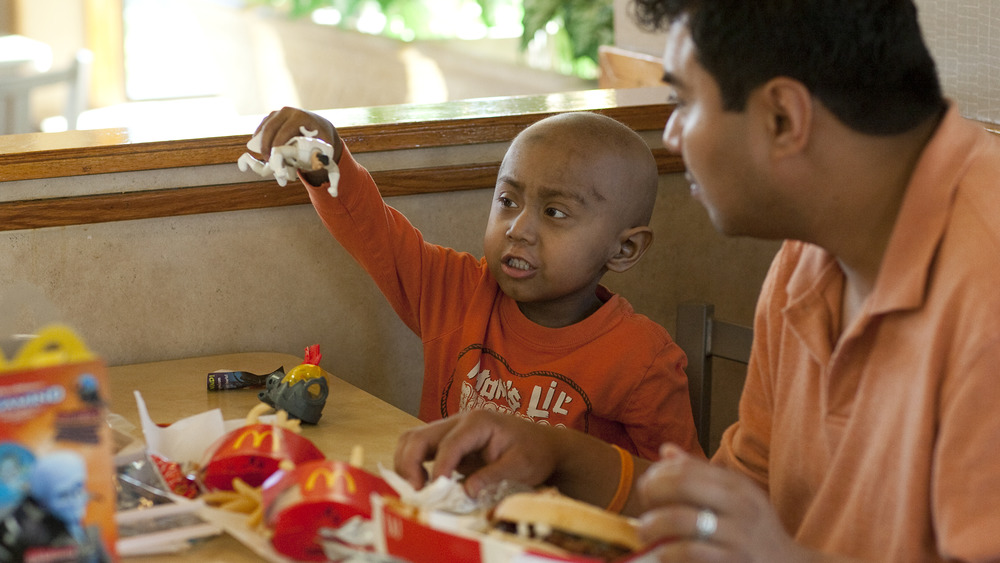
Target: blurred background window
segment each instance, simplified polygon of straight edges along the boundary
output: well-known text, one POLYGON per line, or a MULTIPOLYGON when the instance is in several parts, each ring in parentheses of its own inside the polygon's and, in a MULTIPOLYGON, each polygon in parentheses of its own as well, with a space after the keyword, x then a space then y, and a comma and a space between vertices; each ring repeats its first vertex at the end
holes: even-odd
MULTIPOLYGON (((459 99, 572 91, 597 87, 597 46, 614 42, 613 0, 0 0, 0 14, 13 14, 12 21, 0 26, 51 44, 55 60, 68 60, 79 47, 94 51, 89 107, 77 121, 78 128, 137 127, 136 121, 151 122, 143 128, 190 129, 208 121, 218 122, 238 116, 259 116, 286 104, 315 109, 449 101, 459 99), (50 15, 56 11, 62 15, 55 23, 50 15)), ((31 106, 39 123, 61 111, 58 99, 36 99, 31 106)), ((43 130, 58 130, 67 124, 51 118, 43 130)))

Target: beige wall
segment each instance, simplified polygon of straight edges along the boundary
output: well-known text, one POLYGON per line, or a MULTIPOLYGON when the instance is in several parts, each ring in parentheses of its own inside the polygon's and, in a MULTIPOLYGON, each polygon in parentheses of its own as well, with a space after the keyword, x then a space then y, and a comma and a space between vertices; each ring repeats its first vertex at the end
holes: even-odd
POLYGON ((13 6, 10 0, 0 0, 0 34, 14 33, 13 16, 13 6))
POLYGON ((1000 10, 995 0, 916 0, 928 45, 935 57, 946 95, 956 100, 963 115, 977 120, 1000 123, 1000 10))

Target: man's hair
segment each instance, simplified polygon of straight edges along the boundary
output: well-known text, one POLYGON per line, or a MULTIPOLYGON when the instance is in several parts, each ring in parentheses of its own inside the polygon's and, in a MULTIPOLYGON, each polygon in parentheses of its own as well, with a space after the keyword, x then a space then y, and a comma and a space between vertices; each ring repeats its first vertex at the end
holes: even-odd
POLYGON ((743 111, 750 92, 774 77, 785 76, 800 81, 842 122, 856 131, 876 135, 898 134, 943 111, 945 105, 934 61, 923 41, 913 0, 633 0, 634 18, 647 28, 662 30, 685 15, 700 63, 714 78, 720 87, 724 110, 743 111))

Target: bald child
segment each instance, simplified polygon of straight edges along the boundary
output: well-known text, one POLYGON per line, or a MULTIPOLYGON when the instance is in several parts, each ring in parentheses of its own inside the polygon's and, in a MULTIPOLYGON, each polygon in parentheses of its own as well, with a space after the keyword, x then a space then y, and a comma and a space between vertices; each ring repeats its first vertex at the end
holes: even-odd
POLYGON ((319 138, 331 144, 340 173, 337 198, 330 195, 326 170, 299 172, 315 208, 330 232, 370 275, 404 323, 423 340, 424 370, 419 416, 427 422, 477 408, 508 413, 536 423, 582 430, 639 457, 654 459, 661 444, 669 441, 699 455, 685 376, 686 357, 662 326, 635 312, 629 303, 600 284, 606 271, 625 272, 635 265, 654 240, 649 224, 656 196, 659 173, 649 147, 639 135, 613 118, 587 112, 559 114, 534 123, 515 138, 501 163, 485 233, 483 258, 427 242, 406 218, 383 201, 369 173, 355 161, 332 125, 317 114, 286 107, 268 116, 257 129, 263 156, 300 133, 300 127, 319 131, 319 138))

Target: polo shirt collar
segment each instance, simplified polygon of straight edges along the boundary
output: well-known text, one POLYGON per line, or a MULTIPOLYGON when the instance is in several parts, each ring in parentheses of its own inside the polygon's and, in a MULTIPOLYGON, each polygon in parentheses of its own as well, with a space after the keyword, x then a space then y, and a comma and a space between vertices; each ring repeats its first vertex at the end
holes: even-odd
POLYGON ((871 315, 921 307, 925 299, 933 259, 946 229, 957 188, 977 139, 976 126, 962 118, 952 103, 919 159, 909 182, 870 300, 868 309, 871 315))

